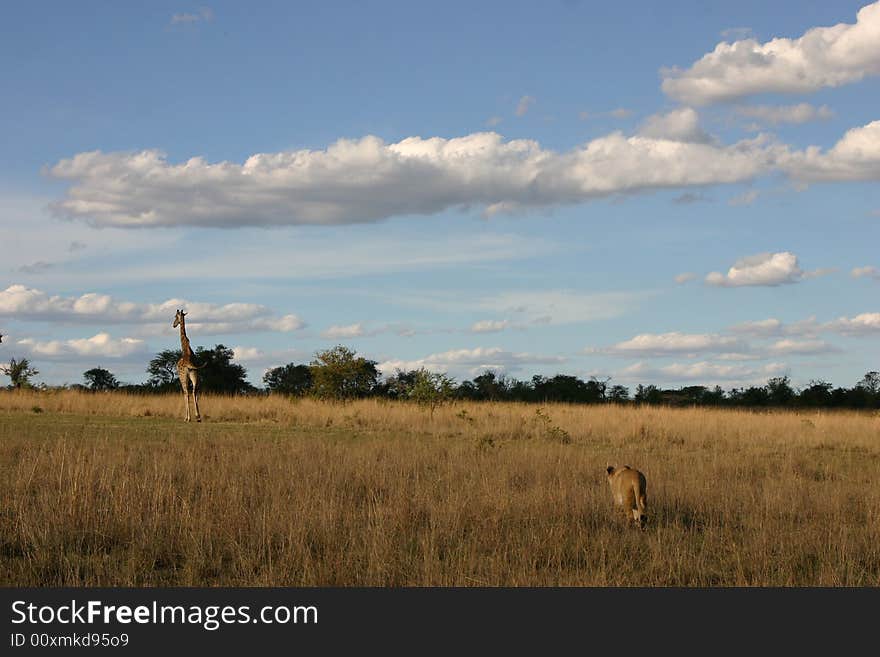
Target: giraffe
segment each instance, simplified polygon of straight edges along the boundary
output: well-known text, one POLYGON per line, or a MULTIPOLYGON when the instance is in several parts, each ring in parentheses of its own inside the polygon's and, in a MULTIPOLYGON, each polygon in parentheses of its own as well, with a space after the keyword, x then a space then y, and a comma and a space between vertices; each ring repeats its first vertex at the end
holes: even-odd
POLYGON ((192 361, 194 354, 191 348, 190 343, 185 331, 185 317, 186 313, 178 308, 172 327, 180 329, 180 335, 182 356, 177 363, 177 369, 184 396, 186 412, 185 421, 191 422, 189 402, 189 383, 192 382, 192 393, 197 422, 201 422, 198 404, 198 375, 197 371, 202 366, 195 366, 192 361))

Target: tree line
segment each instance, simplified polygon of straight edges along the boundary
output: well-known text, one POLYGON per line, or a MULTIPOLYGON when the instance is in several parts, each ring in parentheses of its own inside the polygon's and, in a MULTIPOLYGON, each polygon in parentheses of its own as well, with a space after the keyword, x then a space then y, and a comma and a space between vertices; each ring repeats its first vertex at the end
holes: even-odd
MULTIPOLYGON (((416 401, 433 409, 438 405, 455 400, 496 401, 638 404, 678 406, 777 407, 880 409, 880 373, 870 370, 851 388, 836 387, 824 380, 813 380, 805 387, 796 390, 787 376, 770 378, 766 384, 725 390, 719 386, 711 387, 696 385, 667 390, 651 385, 639 385, 633 390, 621 385, 612 385, 609 379, 592 378, 585 380, 573 375, 558 374, 551 377, 536 375, 527 380, 521 380, 488 370, 470 380, 458 382, 446 374, 420 369, 406 371, 398 370, 392 375, 382 377, 376 362, 360 356, 353 350, 341 345, 317 353, 309 364, 291 363, 268 370, 262 378, 264 388, 257 388, 247 381, 247 369, 233 361, 234 351, 220 343, 211 349, 197 347, 194 360, 202 366, 199 372, 200 391, 227 394, 277 394, 339 400, 373 397, 416 401)), ((135 393, 164 393, 180 391, 176 364, 181 355, 180 349, 162 351, 151 359, 147 368, 148 379, 142 384, 123 384, 108 370, 97 366, 83 373, 84 383, 68 387, 93 391, 116 390, 135 393)), ((13 388, 30 387, 30 378, 38 373, 25 358, 0 369, 10 377, 13 388)))

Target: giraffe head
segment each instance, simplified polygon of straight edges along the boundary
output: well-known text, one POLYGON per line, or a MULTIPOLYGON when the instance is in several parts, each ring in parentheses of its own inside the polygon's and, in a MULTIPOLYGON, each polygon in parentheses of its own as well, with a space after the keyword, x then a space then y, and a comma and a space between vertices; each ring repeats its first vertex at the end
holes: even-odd
POLYGON ((172 327, 175 328, 184 323, 184 318, 186 313, 179 309, 178 308, 172 327))

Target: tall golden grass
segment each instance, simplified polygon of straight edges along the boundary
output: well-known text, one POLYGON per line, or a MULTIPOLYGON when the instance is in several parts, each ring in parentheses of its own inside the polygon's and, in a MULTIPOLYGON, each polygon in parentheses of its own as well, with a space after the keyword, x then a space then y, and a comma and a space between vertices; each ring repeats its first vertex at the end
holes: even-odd
POLYGON ((163 586, 175 585, 310 586, 681 585, 878 586, 880 576, 880 417, 850 412, 756 413, 739 410, 677 409, 598 406, 461 403, 430 410, 414 405, 370 400, 339 404, 271 397, 203 397, 204 423, 183 424, 183 396, 3 391, 0 396, 0 583, 7 585, 163 586), (603 470, 608 463, 629 463, 647 474, 650 522, 645 532, 630 528, 612 505, 603 470))

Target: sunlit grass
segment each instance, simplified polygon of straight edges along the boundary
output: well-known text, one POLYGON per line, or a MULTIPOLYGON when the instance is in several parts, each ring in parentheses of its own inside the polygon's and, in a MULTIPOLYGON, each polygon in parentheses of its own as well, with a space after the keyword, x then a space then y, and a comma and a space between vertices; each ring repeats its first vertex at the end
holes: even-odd
POLYGON ((460 403, 430 411, 414 405, 368 400, 343 405, 272 397, 202 398, 203 424, 183 424, 183 395, 137 396, 67 392, 0 392, 0 583, 8 585, 703 585, 880 585, 880 417, 855 413, 755 413, 739 410, 677 409, 595 406, 460 403), (646 532, 629 529, 612 507, 603 472, 608 463, 629 463, 647 474, 650 524, 646 532))

